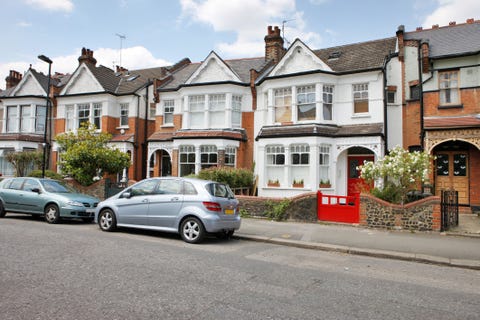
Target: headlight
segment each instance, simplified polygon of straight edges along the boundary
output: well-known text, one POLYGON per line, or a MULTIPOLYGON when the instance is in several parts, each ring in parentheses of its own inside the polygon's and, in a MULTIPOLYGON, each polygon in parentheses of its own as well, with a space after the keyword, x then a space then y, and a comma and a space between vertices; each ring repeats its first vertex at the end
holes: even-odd
POLYGON ((74 206, 79 206, 83 207, 84 206, 83 203, 77 201, 73 201, 71 200, 67 202, 67 205, 74 206))

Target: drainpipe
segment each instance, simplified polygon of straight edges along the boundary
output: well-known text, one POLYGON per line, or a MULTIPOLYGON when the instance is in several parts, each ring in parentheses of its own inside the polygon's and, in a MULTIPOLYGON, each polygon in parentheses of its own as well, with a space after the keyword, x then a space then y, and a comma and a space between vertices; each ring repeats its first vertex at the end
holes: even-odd
POLYGON ((387 87, 387 65, 391 60, 391 58, 396 55, 394 53, 390 53, 384 58, 384 62, 382 67, 383 79, 384 97, 383 101, 384 107, 384 146, 385 154, 388 154, 388 109, 387 96, 388 92, 387 87))
POLYGON ((135 178, 138 182, 140 180, 137 174, 137 170, 135 162, 136 162, 137 158, 137 153, 139 145, 138 144, 138 133, 139 129, 138 128, 140 117, 139 113, 140 111, 140 98, 141 96, 139 94, 135 93, 135 94, 137 97, 137 113, 135 121, 135 125, 134 144, 134 166, 135 178))
POLYGON ((419 84, 420 106, 420 141, 421 151, 424 151, 424 139, 425 135, 424 124, 424 115, 423 82, 423 78, 422 57, 421 53, 422 49, 422 44, 420 40, 417 41, 418 45, 418 58, 417 56, 418 62, 419 84))

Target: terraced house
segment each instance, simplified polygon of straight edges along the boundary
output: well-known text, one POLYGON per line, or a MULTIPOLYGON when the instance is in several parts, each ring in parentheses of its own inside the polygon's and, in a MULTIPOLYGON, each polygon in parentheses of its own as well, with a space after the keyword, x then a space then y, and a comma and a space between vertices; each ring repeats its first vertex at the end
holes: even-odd
POLYGON ((5 155, 10 152, 33 151, 37 150, 42 151, 45 146, 48 156, 52 130, 50 121, 46 121, 46 95, 49 94, 52 102, 50 112, 55 113, 56 107, 56 101, 55 96, 68 79, 68 75, 58 74, 54 74, 50 82, 51 86, 48 89, 48 76, 38 72, 34 68, 30 68, 23 74, 12 69, 6 79, 6 90, 0 92, 0 174, 3 176, 12 176, 15 174, 13 166, 5 160, 5 155), (46 134, 46 144, 44 147, 45 124, 48 128, 46 134))
POLYGON ((402 63, 404 118, 403 135, 405 148, 414 149, 424 149, 436 157, 435 168, 431 178, 437 196, 442 189, 456 189, 459 193, 459 203, 465 207, 480 207, 480 35, 480 20, 469 19, 464 23, 451 22, 448 26, 433 25, 431 29, 419 29, 407 33, 402 25, 398 30, 399 56, 402 63))
MULTIPOLYGON (((268 27, 265 37, 265 55, 257 58, 225 59, 212 50, 202 62, 193 62, 185 58, 173 66, 132 70, 119 67, 115 70, 97 65, 92 51, 83 48, 78 67, 73 74, 53 82, 56 88, 53 135, 76 129, 85 121, 93 122, 99 129, 113 134, 111 145, 131 155, 133 165, 118 176, 118 180, 125 179, 137 180, 153 176, 184 176, 212 166, 225 166, 254 169, 258 178, 257 189, 260 196, 290 196, 306 192, 320 190, 325 193, 344 195, 357 192, 361 183, 357 167, 365 161, 377 161, 397 144, 414 151, 424 149, 438 157, 430 180, 437 194, 443 188, 454 188, 460 191, 460 201, 464 206, 480 206, 480 92, 480 22, 470 19, 465 23, 408 32, 401 25, 395 36, 329 48, 313 49, 297 38, 287 49, 278 27, 268 27)), ((9 149, 37 148, 41 129, 32 123, 42 123, 42 97, 46 94, 45 77, 31 69, 22 77, 16 73, 9 75, 16 83, 1 93, 0 116, 0 138, 9 149), (27 123, 35 139, 25 140, 21 130, 23 122, 27 123)), ((53 142, 52 169, 62 153, 53 142)))

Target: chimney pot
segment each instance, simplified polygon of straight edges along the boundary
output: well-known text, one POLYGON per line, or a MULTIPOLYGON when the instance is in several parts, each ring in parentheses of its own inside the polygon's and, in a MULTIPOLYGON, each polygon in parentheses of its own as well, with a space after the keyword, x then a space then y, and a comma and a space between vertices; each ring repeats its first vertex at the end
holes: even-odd
POLYGON ((455 26, 456 25, 456 21, 451 21, 450 23, 449 21, 449 26, 455 26))
POLYGON ((432 29, 438 29, 439 27, 439 25, 437 24, 433 25, 432 24, 432 29))
POLYGON ((473 24, 474 23, 474 19, 472 18, 470 18, 466 20, 467 24, 473 24))
POLYGON ((417 26, 416 31, 422 31, 423 29, 423 27, 418 27, 417 26))

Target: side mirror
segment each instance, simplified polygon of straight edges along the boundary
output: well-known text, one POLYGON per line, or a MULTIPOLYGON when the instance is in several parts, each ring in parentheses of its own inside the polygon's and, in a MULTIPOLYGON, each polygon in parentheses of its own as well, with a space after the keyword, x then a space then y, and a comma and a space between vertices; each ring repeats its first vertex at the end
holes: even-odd
POLYGON ((123 198, 131 198, 131 196, 132 196, 130 192, 126 192, 122 193, 120 197, 123 198))
POLYGON ((38 188, 32 188, 31 191, 39 194, 40 193, 40 189, 38 188))

